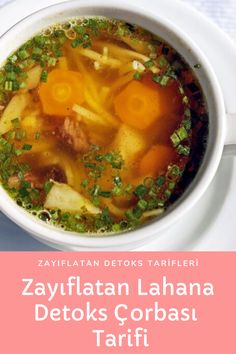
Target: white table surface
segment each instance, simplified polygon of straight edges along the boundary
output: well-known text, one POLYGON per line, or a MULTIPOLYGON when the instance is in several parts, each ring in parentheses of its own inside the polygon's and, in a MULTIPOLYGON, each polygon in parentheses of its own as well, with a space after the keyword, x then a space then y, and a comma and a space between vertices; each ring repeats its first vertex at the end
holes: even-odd
MULTIPOLYGON (((227 33, 236 41, 236 0, 181 0, 193 6, 201 12, 208 16, 210 18, 216 23, 227 33)), ((13 2, 18 0, 0 0, 0 6, 3 6, 8 3, 13 2)), ((36 0, 31 0, 34 1, 36 0)))

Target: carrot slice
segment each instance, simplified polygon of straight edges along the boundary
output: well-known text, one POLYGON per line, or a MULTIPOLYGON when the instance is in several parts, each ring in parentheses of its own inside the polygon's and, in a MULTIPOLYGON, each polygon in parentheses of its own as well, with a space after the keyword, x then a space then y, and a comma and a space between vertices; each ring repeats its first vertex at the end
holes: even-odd
POLYGON ((161 111, 160 98, 158 91, 152 89, 145 85, 140 82, 134 81, 128 84, 124 90, 115 97, 114 104, 116 114, 118 115, 123 122, 137 129, 142 130, 147 128, 157 119, 162 115, 161 111))
POLYGON ((162 117, 171 114, 178 114, 182 107, 181 96, 178 89, 178 85, 174 82, 164 88, 154 82, 147 74, 142 81, 143 82, 133 81, 128 84, 124 90, 116 96, 114 101, 115 111, 122 121, 135 128, 142 130, 147 128, 162 117))
POLYGON ((66 116, 72 114, 72 108, 75 103, 79 104, 83 103, 84 99, 84 83, 82 75, 78 72, 74 71, 59 69, 53 69, 49 74, 46 83, 41 83, 39 89, 39 95, 42 105, 44 113, 50 115, 66 116))
POLYGON ((170 163, 175 161, 176 157, 176 153, 174 149, 166 145, 155 145, 144 155, 139 164, 139 174, 142 176, 151 176, 155 177, 158 173, 164 172, 170 163))

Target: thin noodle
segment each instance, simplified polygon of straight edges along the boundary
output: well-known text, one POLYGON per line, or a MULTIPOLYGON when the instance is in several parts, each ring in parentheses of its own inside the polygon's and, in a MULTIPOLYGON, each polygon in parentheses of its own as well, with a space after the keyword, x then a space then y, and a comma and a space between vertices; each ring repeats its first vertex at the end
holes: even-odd
POLYGON ((106 46, 111 54, 121 60, 134 59, 138 59, 144 62, 148 61, 151 59, 147 56, 132 50, 123 48, 117 45, 112 44, 104 42, 100 41, 102 42, 97 41, 96 44, 98 47, 102 47, 106 46))

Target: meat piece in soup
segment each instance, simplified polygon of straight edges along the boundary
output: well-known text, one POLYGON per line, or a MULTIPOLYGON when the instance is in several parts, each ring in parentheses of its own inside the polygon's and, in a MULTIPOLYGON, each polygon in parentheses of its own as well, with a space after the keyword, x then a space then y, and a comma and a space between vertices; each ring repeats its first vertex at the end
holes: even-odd
POLYGON ((63 142, 68 146, 72 148, 75 152, 80 153, 84 153, 89 150, 89 145, 88 138, 81 127, 80 123, 76 120, 75 119, 71 119, 67 117, 66 119, 65 117, 64 123, 61 129, 60 130, 61 137, 63 142))
POLYGON ((204 154, 208 129, 208 117, 202 92, 192 70, 174 49, 157 37, 138 26, 107 18, 78 18, 46 29, 25 43, 9 57, 0 71, 0 163, 0 177, 2 185, 19 206, 46 222, 69 231, 81 233, 117 233, 135 228, 153 218, 159 216, 182 195, 196 174, 204 154))

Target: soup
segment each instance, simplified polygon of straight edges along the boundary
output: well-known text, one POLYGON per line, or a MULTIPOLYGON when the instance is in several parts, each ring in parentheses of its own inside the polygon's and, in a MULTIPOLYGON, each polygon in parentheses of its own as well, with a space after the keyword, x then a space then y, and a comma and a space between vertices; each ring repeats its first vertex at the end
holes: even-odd
MULTIPOLYGON (((173 48, 152 34, 137 26, 117 20, 97 18, 80 18, 48 28, 25 43, 9 57, 0 72, 0 160, 1 164, 0 173, 1 184, 20 207, 49 224, 71 231, 90 234, 117 233, 132 229, 162 215, 184 192, 197 173, 205 150, 208 131, 208 117, 202 92, 192 70, 173 48)), ((194 69, 200 68, 197 62, 194 69)))

